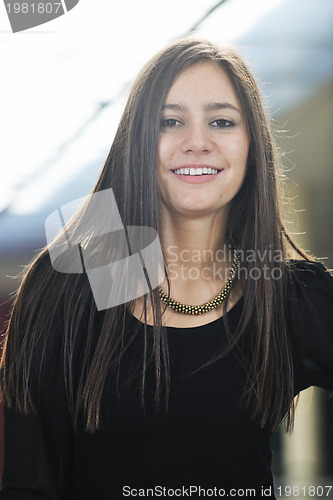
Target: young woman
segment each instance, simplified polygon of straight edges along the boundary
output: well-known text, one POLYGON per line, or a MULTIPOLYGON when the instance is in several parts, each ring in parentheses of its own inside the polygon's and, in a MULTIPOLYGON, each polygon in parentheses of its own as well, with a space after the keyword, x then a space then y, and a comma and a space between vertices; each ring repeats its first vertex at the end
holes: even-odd
POLYGON ((52 269, 47 248, 33 261, 20 287, 10 322, 3 360, 2 383, 5 405, 5 461, 0 498, 23 499, 34 498, 95 500, 133 496, 201 496, 210 489, 214 496, 241 496, 247 488, 253 497, 274 496, 271 462, 270 438, 284 418, 288 429, 292 428, 294 396, 312 384, 333 390, 333 279, 322 265, 312 261, 296 246, 283 225, 279 201, 279 163, 269 125, 254 78, 240 57, 230 49, 219 49, 206 40, 188 39, 176 41, 156 55, 143 69, 133 86, 109 155, 93 193, 112 188, 124 226, 148 226, 157 230, 163 251, 166 276, 162 284, 136 300, 98 311, 86 274, 63 274, 52 269))

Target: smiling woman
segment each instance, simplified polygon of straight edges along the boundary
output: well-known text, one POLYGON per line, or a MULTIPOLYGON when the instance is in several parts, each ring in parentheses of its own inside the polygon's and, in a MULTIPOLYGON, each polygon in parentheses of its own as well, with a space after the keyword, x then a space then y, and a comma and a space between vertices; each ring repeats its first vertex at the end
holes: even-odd
MULTIPOLYGON (((244 181, 249 151, 249 136, 245 119, 239 102, 227 73, 216 63, 209 61, 201 61, 182 72, 175 80, 167 94, 162 109, 158 147, 157 175, 160 197, 161 239, 176 242, 179 253, 188 247, 199 248, 203 251, 209 247, 216 255, 218 250, 226 244, 226 231, 231 202, 239 191, 244 181), (200 232, 200 244, 197 238, 200 232)), ((206 278, 198 278, 194 280, 172 280, 171 287, 172 297, 187 303, 198 302, 200 305, 219 292, 223 283, 223 278, 210 279, 208 283, 206 278)), ((182 319, 169 317, 169 321, 176 326, 182 326, 182 319)), ((221 313, 212 310, 209 316, 214 319, 221 313)), ((200 321, 192 319, 192 324, 207 321, 207 316, 200 321)), ((225 263, 218 267, 225 267, 225 263)))
POLYGON ((218 228, 227 221, 229 203, 239 191, 245 176, 249 146, 248 132, 244 117, 231 83, 226 73, 216 64, 209 62, 201 62, 183 72, 175 81, 169 91, 162 109, 161 129, 158 147, 158 180, 162 203, 162 216, 165 222, 167 211, 187 215, 198 213, 214 216, 216 234, 220 232, 218 228))
MULTIPOLYGON (((216 47, 207 41, 192 38, 175 41, 149 61, 135 81, 107 160, 93 193, 112 188, 124 226, 150 226, 158 231, 164 257, 165 277, 158 288, 126 304, 98 311, 86 276, 55 272, 46 247, 30 266, 19 289, 7 333, 6 346, 2 363, 2 384, 5 403, 5 460, 0 499, 93 499, 120 498, 132 494, 198 497, 218 491, 220 496, 246 496, 275 498, 271 464, 270 438, 283 419, 291 430, 295 395, 312 384, 333 390, 333 278, 321 264, 311 260, 293 241, 285 229, 281 212, 278 156, 256 82, 242 59, 233 50, 216 47)), ((90 237, 84 233, 79 243, 90 237)))

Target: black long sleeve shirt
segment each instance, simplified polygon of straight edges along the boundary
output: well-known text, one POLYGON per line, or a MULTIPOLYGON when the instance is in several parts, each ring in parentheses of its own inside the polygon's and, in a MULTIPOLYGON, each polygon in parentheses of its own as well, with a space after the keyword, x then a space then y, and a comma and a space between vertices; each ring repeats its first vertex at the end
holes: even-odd
MULTIPOLYGON (((170 359, 171 391, 168 413, 155 412, 148 396, 154 391, 148 376, 146 413, 140 408, 140 394, 131 383, 123 385, 119 398, 113 376, 108 377, 102 401, 102 429, 92 434, 85 431, 83 421, 81 429, 73 431, 61 380, 61 367, 50 359, 50 377, 44 381, 45 398, 42 406, 36 414, 23 416, 5 407, 5 442, 4 465, 0 499, 100 500, 126 498, 131 489, 135 489, 138 496, 153 496, 147 489, 153 489, 154 497, 168 497, 167 493, 195 498, 199 497, 198 488, 215 490, 216 497, 233 494, 237 489, 253 491, 246 496, 260 497, 264 488, 274 499, 270 441, 272 434, 267 428, 261 428, 240 405, 245 382, 244 370, 233 352, 197 372, 192 373, 225 347, 227 340, 222 317, 205 325, 188 328, 167 328, 170 359)), ((322 265, 298 262, 296 266, 301 280, 301 289, 293 289, 287 309, 290 332, 295 338, 293 353, 295 395, 313 384, 333 391, 333 279, 322 265)), ((122 363, 123 375, 141 348, 140 332, 129 349, 122 363)), ((227 314, 231 330, 236 326, 245 302, 241 299, 227 314)), ((131 317, 131 324, 138 327, 138 319, 131 317)))

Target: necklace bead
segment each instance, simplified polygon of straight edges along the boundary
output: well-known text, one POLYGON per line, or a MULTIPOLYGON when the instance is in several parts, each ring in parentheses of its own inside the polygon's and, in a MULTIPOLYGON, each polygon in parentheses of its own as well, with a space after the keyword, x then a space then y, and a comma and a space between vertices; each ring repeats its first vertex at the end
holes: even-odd
POLYGON ((235 277, 240 258, 240 254, 239 249, 234 249, 234 256, 232 266, 228 276, 228 278, 224 286, 217 296, 205 303, 200 305, 189 305, 176 301, 168 296, 160 287, 159 290, 160 300, 165 304, 176 312, 193 315, 199 315, 212 310, 218 307, 224 301, 228 294, 231 288, 233 281, 235 277))

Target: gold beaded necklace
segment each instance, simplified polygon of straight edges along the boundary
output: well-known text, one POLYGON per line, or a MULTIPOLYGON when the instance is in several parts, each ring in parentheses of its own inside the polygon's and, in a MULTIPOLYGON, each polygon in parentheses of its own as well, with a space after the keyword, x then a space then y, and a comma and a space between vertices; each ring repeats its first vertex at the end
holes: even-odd
POLYGON ((218 307, 225 299, 230 290, 233 281, 236 274, 236 270, 238 266, 240 258, 240 253, 239 249, 234 249, 234 256, 232 266, 228 276, 228 278, 224 286, 217 296, 209 301, 203 304, 198 306, 194 305, 187 305, 172 299, 159 287, 159 293, 161 301, 169 307, 175 311, 185 314, 198 315, 208 312, 218 307))

